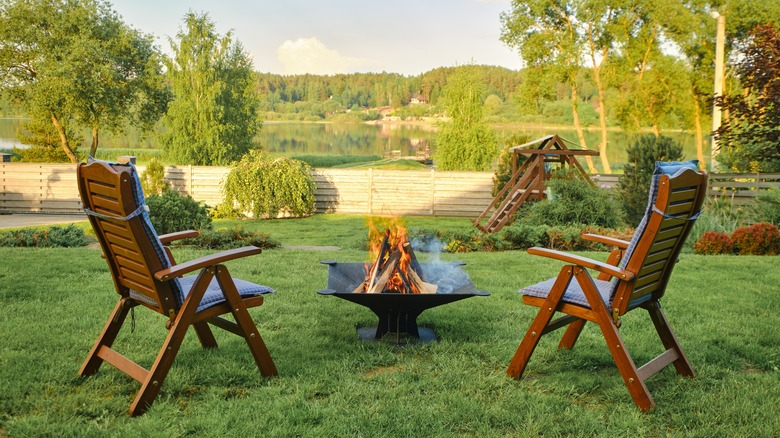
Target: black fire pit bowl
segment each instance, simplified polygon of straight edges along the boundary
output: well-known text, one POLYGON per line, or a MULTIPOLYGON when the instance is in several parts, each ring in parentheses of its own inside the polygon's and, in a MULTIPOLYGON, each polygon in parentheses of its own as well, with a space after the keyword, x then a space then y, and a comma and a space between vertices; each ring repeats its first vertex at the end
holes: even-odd
POLYGON ((368 307, 378 316, 378 323, 376 327, 357 328, 359 337, 364 340, 378 340, 388 333, 396 333, 396 342, 400 344, 401 334, 405 334, 414 339, 424 342, 428 342, 436 339, 432 329, 418 327, 417 318, 422 312, 430 308, 475 296, 489 296, 488 292, 477 290, 461 267, 466 263, 421 264, 427 282, 439 285, 439 292, 434 294, 409 294, 393 292, 371 293, 353 293, 354 289, 366 279, 365 263, 340 263, 333 261, 324 261, 320 263, 328 265, 328 288, 317 292, 323 295, 332 295, 368 307))

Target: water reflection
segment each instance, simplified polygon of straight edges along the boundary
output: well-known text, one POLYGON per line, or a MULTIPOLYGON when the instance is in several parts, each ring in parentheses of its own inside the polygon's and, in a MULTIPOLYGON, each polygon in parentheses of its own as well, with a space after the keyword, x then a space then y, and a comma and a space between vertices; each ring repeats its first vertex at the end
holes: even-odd
MULTIPOLYGON (((287 155, 315 154, 320 155, 392 155, 411 156, 428 148, 435 151, 435 140, 436 127, 429 124, 378 123, 374 124, 352 123, 311 123, 289 122, 266 122, 255 140, 267 151, 287 155)), ((496 131, 500 138, 505 138, 516 132, 527 132, 532 139, 555 133, 577 145, 577 133, 572 129, 544 127, 497 126, 496 131)), ((615 130, 609 132, 608 145, 608 159, 615 169, 619 169, 626 160, 626 148, 636 140, 637 135, 615 130)), ((142 149, 160 147, 153 137, 142 139, 136 132, 119 137, 107 133, 103 137, 103 147, 137 148, 142 149)), ((8 149, 19 145, 16 135, 22 119, 0 119, 0 148, 8 149)), ((695 137, 692 132, 663 132, 682 144, 685 158, 689 159, 696 158, 695 137)), ((600 138, 599 131, 591 130, 584 133, 586 141, 591 149, 597 149, 600 138)), ((709 162, 709 142, 704 151, 705 161, 709 162)), ((595 164, 600 168, 599 159, 594 159, 595 164)))

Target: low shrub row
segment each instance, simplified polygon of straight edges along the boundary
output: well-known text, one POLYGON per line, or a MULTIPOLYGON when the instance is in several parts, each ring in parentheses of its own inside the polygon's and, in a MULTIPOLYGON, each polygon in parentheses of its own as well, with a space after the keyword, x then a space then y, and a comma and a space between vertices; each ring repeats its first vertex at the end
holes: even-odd
POLYGON ((0 247, 82 247, 90 244, 93 241, 85 235, 84 230, 71 224, 65 227, 53 226, 45 229, 39 228, 23 228, 16 230, 7 231, 0 234, 0 247))
POLYGON ((710 254, 769 255, 777 255, 780 251, 780 232, 777 226, 765 222, 761 222, 753 225, 738 228, 730 235, 724 232, 710 231, 703 233, 700 239, 694 243, 694 252, 698 254, 710 254))

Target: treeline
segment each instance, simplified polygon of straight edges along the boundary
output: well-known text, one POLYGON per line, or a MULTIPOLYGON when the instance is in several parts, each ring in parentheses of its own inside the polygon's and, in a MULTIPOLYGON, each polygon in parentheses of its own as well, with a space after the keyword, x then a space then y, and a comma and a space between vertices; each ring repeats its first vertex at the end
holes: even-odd
MULTIPOLYGON (((442 92, 449 78, 460 67, 441 67, 416 76, 405 76, 395 73, 366 73, 327 75, 283 75, 267 73, 257 73, 257 91, 261 98, 261 108, 271 120, 277 118, 303 120, 318 120, 336 117, 350 117, 363 120, 380 116, 378 108, 402 116, 434 116, 440 111, 442 92)), ((485 84, 482 100, 488 102, 510 102, 523 82, 523 72, 495 66, 475 66, 480 72, 481 80, 485 84)))

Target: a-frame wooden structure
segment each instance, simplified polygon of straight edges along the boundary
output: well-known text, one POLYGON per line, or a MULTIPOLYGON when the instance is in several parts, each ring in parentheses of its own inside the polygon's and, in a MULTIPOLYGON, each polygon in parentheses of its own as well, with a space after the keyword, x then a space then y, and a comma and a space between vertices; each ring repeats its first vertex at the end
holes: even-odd
POLYGON ((511 178, 480 216, 472 222, 481 230, 486 233, 496 232, 513 219, 515 213, 523 203, 530 199, 546 199, 546 181, 550 179, 551 173, 546 163, 558 163, 563 167, 568 165, 580 172, 587 181, 593 184, 586 172, 576 159, 576 156, 598 156, 598 151, 569 149, 566 145, 567 140, 555 135, 551 135, 511 148, 513 155, 513 170, 511 178), (486 223, 482 224, 483 219, 491 214, 486 223), (522 157, 522 164, 518 165, 522 157))

